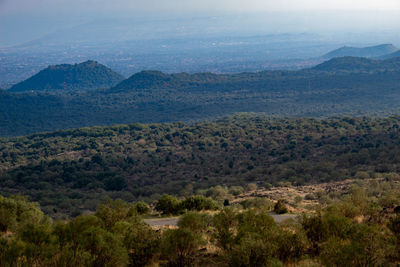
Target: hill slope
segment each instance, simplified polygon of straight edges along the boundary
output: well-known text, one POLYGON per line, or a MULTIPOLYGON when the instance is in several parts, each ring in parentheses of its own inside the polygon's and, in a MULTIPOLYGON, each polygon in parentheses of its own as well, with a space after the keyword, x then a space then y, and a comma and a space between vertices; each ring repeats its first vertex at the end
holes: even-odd
POLYGON ((399 49, 391 44, 383 44, 375 46, 359 48, 357 47, 351 47, 345 46, 330 52, 322 56, 322 57, 327 59, 331 58, 340 57, 350 56, 355 57, 378 57, 398 51, 399 49))
POLYGON ((297 71, 269 71, 254 73, 227 74, 219 75, 208 73, 188 74, 184 73, 172 74, 150 71, 138 73, 109 90, 99 90, 66 94, 26 93, 12 93, 0 94, 0 136, 14 136, 38 132, 98 125, 139 122, 143 123, 180 121, 193 122, 218 118, 237 112, 259 112, 274 116, 311 116, 316 117, 342 115, 386 115, 399 112, 400 92, 400 58, 380 61, 356 58, 342 58, 331 60, 314 68, 297 71))
POLYGON ((315 70, 333 72, 371 72, 392 71, 396 71, 400 70, 400 58, 390 58, 386 60, 375 60, 366 58, 354 57, 340 57, 331 59, 316 66, 312 68, 315 70))
POLYGON ((381 56, 380 59, 387 59, 400 57, 400 51, 397 51, 395 52, 381 56))
POLYGON ((34 135, 9 139, 0 139, 0 194, 14 193, 30 195, 33 200, 39 201, 48 213, 69 213, 75 209, 86 210, 95 208, 103 196, 107 195, 131 201, 137 199, 157 199, 162 194, 191 194, 197 190, 217 185, 244 185, 251 182, 275 184, 286 180, 294 184, 301 184, 342 180, 353 177, 383 177, 384 173, 392 176, 400 174, 400 117, 374 118, 289 119, 271 119, 260 116, 240 115, 213 122, 206 122, 194 124, 175 123, 159 124, 137 124, 87 128, 34 135))
POLYGON ((66 64, 50 66, 30 78, 11 87, 9 91, 13 92, 34 91, 55 91, 78 90, 96 89, 103 88, 108 88, 122 81, 125 78, 110 69, 94 61, 88 61, 81 63, 72 65, 66 64))

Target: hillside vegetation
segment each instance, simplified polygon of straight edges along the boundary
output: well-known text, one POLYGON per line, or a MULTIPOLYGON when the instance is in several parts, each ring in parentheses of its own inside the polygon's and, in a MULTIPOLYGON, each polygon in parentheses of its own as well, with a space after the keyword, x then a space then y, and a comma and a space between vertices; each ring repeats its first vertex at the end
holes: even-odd
POLYGON ((400 58, 381 61, 347 57, 330 60, 314 68, 297 71, 267 71, 255 73, 227 74, 220 75, 209 73, 188 74, 184 73, 174 74, 167 74, 155 71, 144 71, 136 74, 110 89, 81 92, 71 92, 67 94, 31 93, 14 93, 4 92, 0 94, 0 136, 16 136, 39 132, 99 125, 106 125, 138 122, 142 123, 182 121, 193 122, 219 118, 238 112, 258 112, 278 117, 286 116, 295 117, 306 116, 321 117, 343 115, 369 115, 373 116, 397 114, 399 110, 400 94, 400 58))
MULTIPOLYGON (((153 229, 142 220, 142 216, 151 210, 145 203, 126 203, 120 200, 109 200, 102 202, 93 214, 79 216, 74 219, 54 222, 44 214, 36 203, 32 203, 21 197, 0 198, 0 265, 5 266, 181 266, 231 266, 235 267, 272 266, 397 266, 400 262, 400 206, 394 206, 399 204, 399 186, 392 182, 382 181, 372 181, 352 186, 345 194, 333 196, 333 203, 323 209, 318 208, 298 216, 297 220, 291 219, 278 224, 268 215, 269 209, 263 202, 257 201, 257 205, 246 207, 238 205, 222 208, 212 213, 201 211, 188 211, 179 219, 177 227, 170 229, 153 229), (391 203, 385 194, 394 190, 391 196, 396 200, 391 203)), ((174 202, 167 202, 160 199, 156 205, 172 208, 174 202)), ((284 209, 284 199, 275 204, 275 211, 279 202, 284 209)))
POLYGON ((0 189, 3 194, 19 193, 30 196, 32 200, 38 201, 46 212, 55 216, 93 210, 101 198, 107 195, 131 201, 140 199, 151 201, 166 193, 180 195, 189 194, 218 185, 243 185, 253 182, 260 184, 276 184, 287 181, 294 185, 344 180, 350 178, 398 177, 400 173, 400 117, 375 118, 287 119, 275 119, 246 115, 239 115, 214 122, 206 122, 189 125, 181 123, 119 125, 110 127, 97 127, 32 135, 25 137, 0 140, 0 189))

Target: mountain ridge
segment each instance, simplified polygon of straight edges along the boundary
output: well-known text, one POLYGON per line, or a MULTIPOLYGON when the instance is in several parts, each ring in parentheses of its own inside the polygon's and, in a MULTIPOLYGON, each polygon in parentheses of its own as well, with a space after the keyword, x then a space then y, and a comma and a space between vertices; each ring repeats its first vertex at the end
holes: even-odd
POLYGON ((365 47, 360 47, 344 46, 342 47, 327 53, 321 57, 327 59, 338 57, 352 56, 353 57, 362 57, 375 58, 389 54, 400 50, 392 44, 380 44, 380 45, 365 47))
POLYGON ((381 60, 346 57, 330 60, 313 68, 296 71, 266 71, 249 73, 227 74, 198 73, 194 74, 181 73, 167 74, 156 71, 144 71, 133 75, 116 86, 110 89, 57 94, 45 92, 19 93, 6 92, 0 95, 0 136, 16 136, 39 132, 73 128, 138 122, 143 123, 153 123, 181 121, 186 122, 196 122, 219 118, 240 112, 255 112, 277 117, 288 116, 324 117, 342 115, 385 115, 398 114, 400 97, 398 86, 400 82, 400 58, 381 60))
POLYGON ((358 72, 381 71, 395 71, 400 69, 400 58, 390 58, 383 60, 358 57, 345 56, 347 57, 337 57, 326 61, 313 67, 312 70, 329 71, 339 71, 358 72))
POLYGON ((392 53, 384 55, 378 58, 383 60, 387 59, 400 57, 400 50, 399 50, 397 51, 396 51, 392 53))

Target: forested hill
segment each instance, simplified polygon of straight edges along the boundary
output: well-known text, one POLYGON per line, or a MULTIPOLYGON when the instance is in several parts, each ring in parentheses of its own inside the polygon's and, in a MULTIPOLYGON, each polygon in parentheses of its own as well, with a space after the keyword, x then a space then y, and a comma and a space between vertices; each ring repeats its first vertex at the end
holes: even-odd
MULTIPOLYGON (((159 71, 143 71, 133 75, 119 84, 109 90, 109 92, 118 92, 127 90, 158 89, 171 89, 187 88, 196 87, 200 85, 210 85, 216 83, 220 83, 233 82, 235 75, 225 75, 209 73, 202 73, 190 74, 184 73, 170 74, 166 74, 159 71)), ((241 77, 247 79, 251 77, 249 74, 242 74, 241 77)), ((260 77, 260 75, 254 74, 255 77, 260 77)))
MULTIPOLYGON (((227 90, 238 89, 248 87, 254 87, 253 83, 258 83, 259 89, 272 89, 278 86, 274 86, 274 81, 281 83, 287 83, 286 89, 293 89, 289 86, 295 87, 297 85, 292 83, 294 78, 297 82, 302 79, 307 78, 313 78, 319 75, 323 75, 319 71, 328 72, 331 74, 339 74, 344 72, 351 73, 372 73, 400 71, 400 58, 393 58, 385 60, 376 60, 359 57, 349 57, 340 57, 331 59, 312 68, 298 71, 266 71, 254 73, 226 74, 201 73, 191 74, 183 73, 171 74, 167 74, 157 71, 144 71, 135 74, 109 90, 108 92, 118 92, 132 90, 155 89, 167 89, 218 90, 227 90)), ((351 80, 348 85, 352 85, 351 80)))
POLYGON ((376 60, 358 57, 349 57, 344 57, 334 58, 330 60, 320 64, 314 67, 313 70, 325 71, 332 72, 371 72, 394 71, 400 71, 400 57, 383 60, 376 60))
POLYGON ((398 48, 391 44, 381 44, 381 45, 366 47, 358 48, 360 47, 353 47, 345 46, 330 52, 324 55, 323 58, 327 58, 344 57, 348 56, 357 57, 378 57, 389 54, 393 53, 399 50, 398 48))
POLYGON ((387 55, 385 55, 379 58, 384 59, 395 58, 400 57, 400 50, 398 51, 397 51, 387 55))
POLYGON ((115 85, 125 78, 103 65, 100 64, 94 61, 87 61, 82 63, 72 65, 66 64, 50 66, 28 79, 13 86, 10 90, 12 92, 35 91, 58 91, 79 90, 83 90, 104 88, 108 88, 115 85))
POLYGON ((257 112, 275 116, 304 116, 321 117, 341 115, 384 115, 397 114, 400 110, 400 58, 379 61, 359 58, 344 57, 331 60, 314 68, 297 71, 266 71, 254 73, 226 74, 219 75, 210 73, 186 74, 187 73, 167 74, 155 71, 144 71, 136 74, 110 89, 81 92, 71 92, 67 94, 58 94, 34 92, 30 93, 0 93, 0 136, 14 136, 40 132, 89 126, 139 122, 143 123, 180 121, 193 122, 218 118, 238 112, 257 112))
POLYGON ((121 125, 109 127, 97 127, 47 133, 9 139, 0 139, 0 194, 17 193, 31 196, 32 200, 38 201, 47 213, 54 214, 95 209, 100 199, 106 195, 131 201, 139 199, 158 199, 161 194, 194 194, 196 190, 218 185, 244 185, 252 182, 276 184, 283 181, 300 184, 343 180, 348 178, 389 177, 400 177, 400 117, 378 118, 286 119, 275 119, 246 115, 240 115, 213 122, 206 122, 190 125, 182 123, 121 125))

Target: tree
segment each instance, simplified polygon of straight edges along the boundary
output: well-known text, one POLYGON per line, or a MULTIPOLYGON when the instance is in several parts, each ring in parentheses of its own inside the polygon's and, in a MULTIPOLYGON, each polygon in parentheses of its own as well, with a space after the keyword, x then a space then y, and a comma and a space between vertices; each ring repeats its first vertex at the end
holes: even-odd
POLYGON ((125 248, 127 249, 129 258, 129 265, 139 267, 148 265, 155 257, 159 251, 160 243, 160 233, 155 232, 151 227, 143 222, 134 224, 126 222, 119 222, 114 226, 113 231, 114 233, 120 236, 125 248))
POLYGON ((18 235, 23 243, 23 255, 25 256, 28 266, 44 266, 50 263, 50 260, 56 252, 57 250, 54 237, 52 234, 50 225, 40 224, 42 225, 32 224, 27 223, 21 230, 18 235))
POLYGON ((106 179, 104 183, 105 185, 105 190, 112 191, 120 191, 126 187, 127 185, 125 178, 123 177, 117 176, 119 177, 110 177, 106 179))
POLYGON ((90 253, 93 259, 91 266, 95 267, 108 266, 114 267, 125 266, 128 264, 129 260, 127 251, 122 242, 118 237, 118 236, 99 227, 91 227, 83 233, 81 242, 82 242, 84 249, 90 253))
POLYGON ((217 246, 226 251, 230 250, 233 244, 238 223, 237 214, 232 208, 226 207, 213 217, 213 224, 215 228, 214 236, 217 246))
POLYGON ((174 215, 178 214, 181 210, 181 204, 179 200, 176 197, 168 195, 163 195, 157 202, 155 206, 155 209, 163 214, 168 215, 174 215))
POLYGON ((277 201, 274 207, 274 212, 278 214, 283 214, 288 212, 288 210, 285 204, 285 200, 281 199, 277 201))
POLYGON ((246 190, 248 192, 249 192, 257 190, 258 186, 254 183, 249 183, 248 185, 247 183, 246 190))
POLYGON ((144 202, 142 201, 138 201, 140 202, 135 203, 134 207, 135 209, 138 214, 143 215, 149 213, 151 210, 149 206, 144 202))
POLYGON ((178 227, 181 228, 186 228, 194 232, 195 233, 201 233, 205 232, 208 227, 211 226, 212 222, 212 217, 209 215, 196 212, 188 212, 182 216, 178 222, 178 227))
POLYGON ((217 208, 217 204, 211 199, 204 196, 198 195, 194 196, 192 196, 188 197, 184 200, 181 202, 181 206, 183 209, 200 211, 203 210, 213 210, 217 208))
POLYGON ((43 213, 40 209, 38 203, 28 202, 26 198, 19 196, 15 196, 7 198, 0 196, 0 231, 4 232, 9 231, 15 231, 18 227, 28 223, 32 223, 37 224, 46 219, 43 213))
POLYGON ((111 230, 115 224, 119 221, 126 221, 135 222, 140 220, 137 215, 135 207, 119 199, 117 200, 108 199, 102 204, 98 208, 95 215, 103 221, 104 229, 111 230))
POLYGON ((189 266, 191 265, 194 259, 194 254, 198 249, 204 242, 200 234, 197 234, 187 228, 180 228, 176 229, 168 230, 163 234, 162 245, 162 254, 164 258, 168 259, 169 265, 178 267, 189 266))

